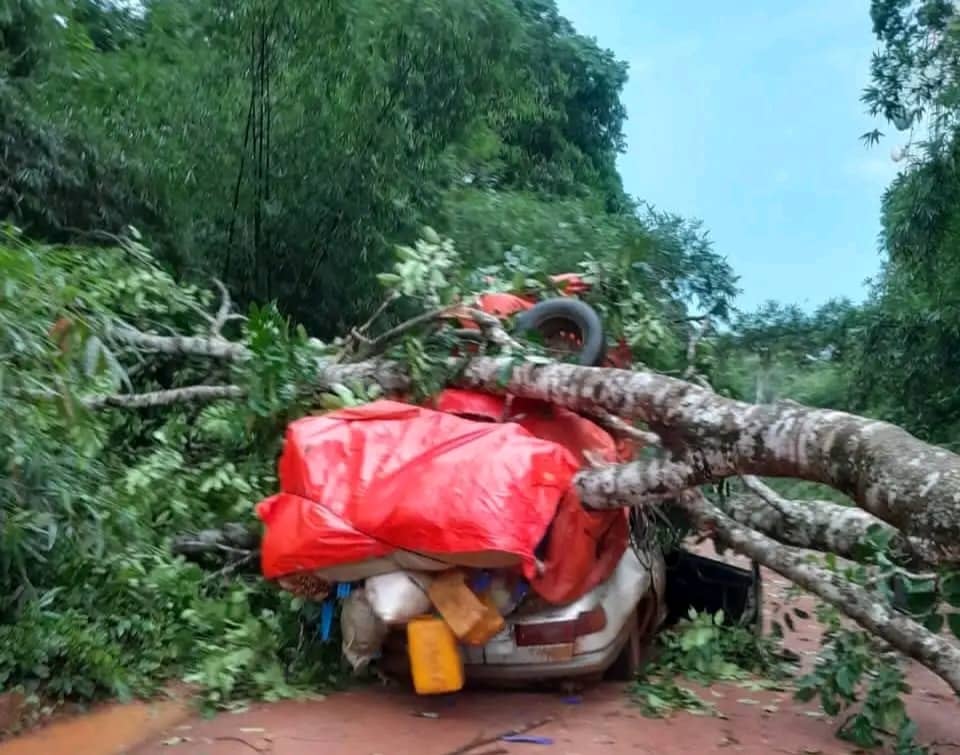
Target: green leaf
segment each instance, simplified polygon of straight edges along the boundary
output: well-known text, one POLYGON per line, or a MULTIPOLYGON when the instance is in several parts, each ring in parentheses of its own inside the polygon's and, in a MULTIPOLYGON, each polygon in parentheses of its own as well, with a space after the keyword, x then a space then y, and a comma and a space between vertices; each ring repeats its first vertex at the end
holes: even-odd
POLYGON ((836 672, 835 679, 837 686, 841 693, 847 697, 851 697, 854 693, 858 679, 858 675, 847 666, 843 666, 836 672))
POLYGON ((960 572, 955 571, 948 574, 941 579, 940 584, 941 595, 946 603, 952 607, 956 608, 960 608, 960 572))
POLYGON ((908 613, 915 617, 926 616, 935 607, 938 602, 938 594, 934 591, 932 592, 909 592, 906 596, 906 609, 908 613))
POLYGON ((903 701, 899 697, 888 701, 880 712, 880 717, 879 728, 888 731, 898 731, 903 724, 906 717, 906 713, 903 701))
POLYGON ((960 639, 960 613, 951 613, 947 615, 947 623, 955 638, 960 639))
POLYGON ((817 686, 804 684, 803 686, 798 686, 794 694, 795 699, 800 702, 807 702, 811 700, 816 696, 818 690, 817 686))
POLYGON ((497 373, 497 384, 499 388, 507 388, 511 381, 514 369, 514 363, 508 360, 500 367, 497 373))
POLYGON ((332 394, 324 393, 319 396, 319 400, 322 408, 332 411, 344 408, 345 405, 342 399, 332 394))
POLYGON ((820 690, 820 698, 821 706, 826 713, 831 716, 834 716, 838 714, 840 710, 840 704, 836 697, 829 692, 825 688, 820 690))
POLYGON ((937 613, 933 613, 926 617, 923 623, 926 629, 936 634, 942 630, 944 623, 944 615, 937 613))
POLYGON ((893 537, 894 533, 890 528, 884 527, 878 524, 873 524, 868 529, 867 542, 873 547, 875 551, 880 552, 887 550, 893 537))
MULTIPOLYGON (((874 725, 865 715, 861 714, 856 716, 841 733, 844 738, 849 740, 862 747, 871 748, 879 744, 879 741, 876 736, 874 725)), ((829 715, 836 715, 835 712, 829 715)))
POLYGON ((341 400, 344 406, 352 406, 358 403, 357 398, 351 390, 343 384, 335 383, 330 386, 330 390, 341 400))
POLYGON ((936 580, 927 578, 913 578, 905 577, 903 580, 909 593, 913 595, 935 595, 937 590, 937 585, 936 580))
POLYGON ((89 377, 93 376, 100 371, 102 362, 102 353, 103 343, 96 335, 90 335, 87 339, 84 347, 83 366, 84 374, 89 377))
POLYGON ((376 276, 379 283, 386 288, 392 288, 397 286, 402 280, 400 275, 392 273, 381 273, 376 276))

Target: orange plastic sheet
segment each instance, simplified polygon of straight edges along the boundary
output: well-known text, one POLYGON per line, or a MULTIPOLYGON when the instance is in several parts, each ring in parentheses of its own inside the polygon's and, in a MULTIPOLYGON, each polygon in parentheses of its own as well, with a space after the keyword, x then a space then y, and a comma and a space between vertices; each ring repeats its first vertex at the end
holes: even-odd
POLYGON ((537 437, 519 424, 478 422, 451 414, 392 401, 380 401, 363 406, 299 420, 289 426, 279 469, 281 493, 258 504, 257 513, 267 527, 262 543, 262 572, 270 578, 375 558, 400 549, 428 555, 484 554, 495 553, 515 555, 527 579, 535 577, 535 551, 550 526, 580 464, 564 445, 537 437))

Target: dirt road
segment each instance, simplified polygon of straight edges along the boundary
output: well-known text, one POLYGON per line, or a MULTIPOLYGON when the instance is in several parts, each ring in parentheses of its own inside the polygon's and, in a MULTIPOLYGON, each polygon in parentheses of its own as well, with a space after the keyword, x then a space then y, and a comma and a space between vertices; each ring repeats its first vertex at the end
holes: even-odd
MULTIPOLYGON (((579 703, 566 702, 558 696, 515 693, 469 692, 449 700, 429 702, 402 691, 367 689, 333 696, 326 700, 258 705, 241 714, 225 714, 208 721, 196 720, 167 732, 154 743, 134 751, 139 755, 220 755, 262 752, 277 755, 415 755, 443 755, 473 741, 550 717, 554 719, 529 733, 552 739, 549 745, 495 743, 477 749, 475 753, 490 752, 583 755, 598 753, 633 753, 637 755, 680 755, 684 753, 788 753, 792 755, 850 753, 856 749, 834 738, 833 723, 790 701, 788 694, 758 693, 735 687, 717 687, 706 693, 722 717, 700 717, 681 713, 668 720, 645 719, 626 699, 621 685, 608 685, 587 692, 579 703)), ((925 740, 960 740, 959 710, 954 702, 920 694, 914 695, 912 710, 925 740)), ((939 753, 960 753, 960 746, 940 746, 939 753)))
MULTIPOLYGON (((135 751, 136 755, 240 755, 257 751, 274 755, 446 755, 479 738, 486 738, 548 718, 553 719, 529 733, 551 739, 551 744, 494 742, 471 753, 543 753, 547 755, 583 755, 625 753, 637 755, 679 755, 686 753, 785 753, 789 755, 828 755, 857 752, 855 748, 834 738, 837 723, 823 716, 815 705, 802 706, 794 702, 790 692, 758 692, 735 685, 720 685, 701 691, 702 697, 715 705, 718 716, 709 717, 680 713, 667 720, 646 719, 629 700, 622 685, 610 685, 590 689, 579 698, 565 698, 561 695, 470 691, 440 701, 417 697, 404 688, 369 687, 331 696, 324 700, 257 705, 242 714, 223 714, 207 722, 197 719, 170 730, 150 744, 135 751)), ((921 667, 912 667, 908 676, 913 688, 907 707, 919 727, 921 743, 936 743, 933 750, 944 755, 960 755, 960 707, 945 684, 921 667)), ((786 644, 809 660, 819 645, 820 627, 812 621, 798 621, 786 644)), ((765 576, 765 602, 770 616, 783 598, 788 583, 769 572, 765 576)))

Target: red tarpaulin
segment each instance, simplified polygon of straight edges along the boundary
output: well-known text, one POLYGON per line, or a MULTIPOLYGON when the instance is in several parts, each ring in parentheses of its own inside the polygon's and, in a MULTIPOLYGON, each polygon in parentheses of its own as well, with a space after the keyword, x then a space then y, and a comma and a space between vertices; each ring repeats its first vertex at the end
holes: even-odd
POLYGON ((510 554, 518 559, 526 576, 534 575, 534 551, 551 521, 578 468, 576 458, 562 446, 534 437, 520 425, 478 422, 403 403, 380 401, 368 405, 299 420, 290 425, 280 465, 281 494, 258 504, 257 513, 267 526, 262 545, 262 569, 267 578, 350 563, 401 549, 428 555, 479 554, 510 554))
MULTIPOLYGON (((597 512, 584 510, 575 492, 571 489, 563 498, 540 555, 544 568, 530 580, 532 588, 548 602, 560 604, 574 600, 605 580, 615 569, 629 542, 628 515, 626 509, 597 512)), ((589 420, 569 410, 545 402, 514 399, 508 404, 504 398, 466 390, 448 389, 439 395, 434 404, 441 411, 497 421, 507 418, 530 431, 535 436, 560 444, 576 455, 581 464, 586 463, 583 451, 591 451, 600 459, 612 462, 634 452, 633 448, 621 450, 607 432, 589 420)))
POLYGON ((400 549, 477 564, 492 554, 514 555, 535 591, 551 603, 569 602, 608 578, 628 544, 626 511, 586 512, 570 485, 586 449, 611 462, 618 457, 613 439, 594 423, 570 411, 541 402, 513 401, 469 391, 447 390, 435 400, 437 411, 388 400, 296 421, 289 427, 280 466, 281 493, 258 504, 257 513, 267 526, 262 545, 262 570, 270 578, 380 558, 400 549), (539 574, 535 568, 535 550, 541 563, 539 574), (507 414, 515 419, 500 423, 507 414))

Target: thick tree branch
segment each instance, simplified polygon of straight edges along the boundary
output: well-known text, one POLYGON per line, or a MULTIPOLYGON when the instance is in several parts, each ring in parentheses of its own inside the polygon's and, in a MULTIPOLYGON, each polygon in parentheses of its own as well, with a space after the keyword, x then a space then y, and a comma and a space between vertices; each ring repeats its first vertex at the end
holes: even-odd
POLYGON ((641 505, 658 502, 675 497, 677 493, 700 484, 702 473, 693 466, 685 462, 666 459, 652 459, 641 462, 610 465, 579 474, 575 480, 576 489, 584 506, 593 509, 605 509, 621 507, 625 505, 641 505))
POLYGON ((738 552, 769 568, 831 604, 868 631, 884 640, 901 653, 921 663, 946 681, 956 693, 960 696, 960 646, 932 633, 916 622, 899 613, 884 603, 882 599, 826 569, 811 564, 803 552, 786 546, 735 522, 709 501, 698 491, 688 491, 679 497, 676 504, 684 510, 698 529, 713 532, 721 540, 738 552))
POLYGON ((496 317, 477 309, 469 308, 461 308, 457 314, 463 314, 477 324, 485 340, 503 349, 507 352, 520 351, 524 348, 503 329, 501 321, 496 317))
POLYGON ((753 495, 736 495, 721 504, 725 513, 739 523, 746 525, 788 545, 833 553, 844 558, 856 560, 858 547, 866 541, 872 530, 878 529, 890 537, 891 547, 914 568, 928 568, 944 559, 946 555, 931 543, 915 538, 908 538, 899 531, 861 509, 824 500, 797 501, 785 499, 755 477, 745 476, 742 482, 753 495))
POLYGON ((162 407, 182 403, 193 403, 242 398, 246 393, 241 387, 234 385, 198 385, 181 388, 134 394, 116 394, 85 398, 82 403, 87 409, 94 410, 109 408, 138 409, 162 407))
MULTIPOLYGON (((671 464, 660 462, 651 473, 644 460, 614 471, 606 471, 603 484, 590 482, 584 491, 589 499, 595 492, 638 500, 649 494, 655 498, 695 485, 741 474, 795 478, 824 483, 850 496, 862 509, 907 534, 948 546, 960 542, 960 456, 923 442, 896 426, 836 411, 810 408, 791 403, 755 405, 729 399, 685 381, 650 372, 586 367, 560 363, 515 363, 515 359, 479 357, 454 372, 456 384, 495 393, 546 400, 579 411, 603 410, 613 415, 643 420, 680 458, 671 464)), ((113 338, 145 350, 244 361, 250 354, 243 346, 218 338, 155 336, 124 327, 113 334, 113 338)), ((391 394, 409 390, 409 378, 402 366, 382 359, 341 365, 326 361, 318 362, 317 388, 353 380, 378 384, 391 394)), ((425 322, 438 313, 428 313, 418 320, 425 322)))
POLYGON ((127 326, 117 326, 109 329, 105 335, 108 340, 137 348, 144 351, 175 356, 191 356, 211 358, 238 362, 250 358, 250 352, 243 346, 223 338, 215 334, 207 336, 162 336, 143 332, 127 326))

